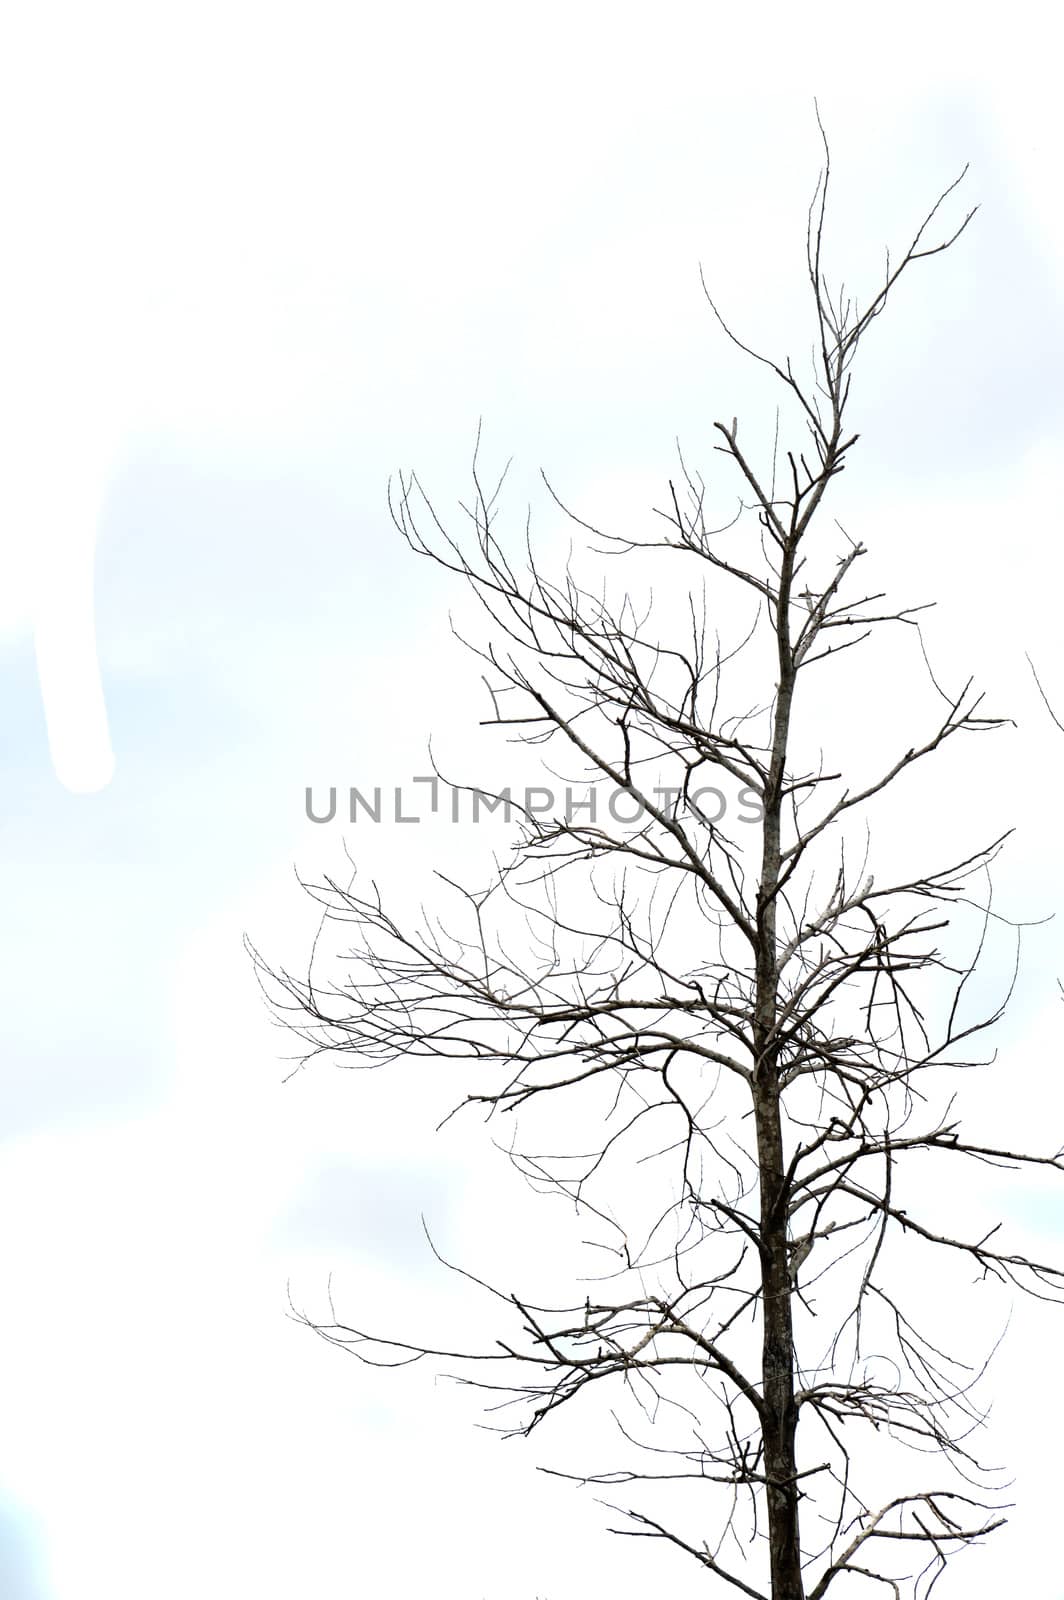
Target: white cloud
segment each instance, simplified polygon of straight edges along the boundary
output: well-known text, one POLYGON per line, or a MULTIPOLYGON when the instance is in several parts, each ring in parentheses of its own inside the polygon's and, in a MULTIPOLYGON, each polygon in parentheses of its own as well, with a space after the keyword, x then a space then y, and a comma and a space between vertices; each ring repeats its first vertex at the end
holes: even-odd
MULTIPOLYGON (((1060 137, 1049 50, 1028 50, 1035 9, 992 38, 914 5, 863 33, 850 8, 761 7, 746 21, 697 8, 553 7, 514 19, 496 8, 227 6, 154 14, 134 6, 24 8, 0 93, 6 150, 4 300, 1 624, 14 648, 33 617, 69 651, 66 733, 46 687, 57 765, 105 779, 103 704, 92 673, 89 570, 100 507, 129 463, 160 455, 255 478, 264 507, 275 493, 261 468, 284 462, 374 505, 395 462, 415 459, 446 505, 463 473, 479 412, 493 459, 516 447, 513 526, 540 459, 580 512, 629 516, 636 501, 657 502, 674 435, 708 459, 709 422, 726 409, 771 422, 764 397, 715 338, 694 274, 703 258, 738 325, 768 338, 791 329, 802 220, 818 153, 809 100, 817 89, 837 154, 840 235, 874 264, 883 228, 896 237, 963 156, 959 110, 986 135, 1016 195, 1048 288, 1064 264, 1055 197, 1060 137)), ((453 594, 396 577, 380 518, 351 513, 378 631, 369 642, 300 616, 280 642, 267 623, 204 661, 217 678, 216 720, 234 698, 257 728, 253 752, 265 762, 287 677, 286 650, 321 663, 321 697, 304 718, 318 770, 292 773, 293 823, 242 883, 215 880, 217 816, 257 801, 241 759, 218 756, 209 780, 226 784, 232 810, 157 807, 158 917, 200 883, 203 916, 177 964, 132 915, 112 996, 168 979, 174 1001, 151 1044, 176 1067, 148 1115, 31 1134, 5 1149, 3 1274, 12 1314, 0 1333, 6 1371, 20 1375, 6 1410, 2 1480, 40 1523, 55 1600, 332 1589, 564 1599, 582 1587, 641 1594, 659 1555, 601 1535, 596 1508, 530 1474, 536 1454, 475 1435, 466 1408, 409 1372, 376 1382, 283 1320, 283 1280, 291 1269, 312 1306, 333 1263, 352 1304, 442 1325, 476 1315, 429 1271, 382 1261, 371 1216, 347 1250, 313 1229, 314 1188, 346 1162, 359 1171, 361 1204, 395 1206, 401 1179, 374 1186, 375 1171, 411 1172, 410 1211, 445 1188, 444 1225, 460 1252, 506 1253, 505 1220, 478 1236, 476 1129, 440 1144, 405 1115, 403 1084, 319 1071, 279 1087, 284 1039, 266 1028, 237 943, 242 928, 296 960, 310 931, 286 865, 335 866, 339 835, 298 821, 303 782, 401 781, 423 769, 422 729, 479 769, 474 674, 452 670, 442 615, 453 594)), ((908 592, 949 600, 936 636, 952 670, 973 657, 1008 709, 1025 694, 1018 762, 1028 836, 1002 889, 1033 898, 1052 881, 1044 841, 1055 837, 1057 747, 1023 673, 1028 642, 1048 685, 1061 682, 1054 610, 1060 452, 1040 441, 985 466, 983 439, 959 442, 944 481, 902 476, 878 504, 854 491, 872 561, 908 592)), ((160 612, 100 651, 114 675, 180 674, 183 591, 154 545, 160 612)), ((472 842, 440 827, 361 834, 368 863, 420 891, 434 862, 457 865, 472 842)), ((1018 1519, 991 1555, 967 1563, 964 1593, 990 1593, 1046 1560, 1045 1535, 1018 1519)), ((1038 1499, 1037 1364, 1005 1356, 1012 1450, 1029 1463, 1024 1492, 1038 1499)), ((1021 286, 994 284, 980 243, 964 273, 975 317, 1006 318, 1021 286)), ((908 374, 918 415, 921 348, 901 303, 878 361, 908 374)), ((1017 779, 993 756, 964 825, 1014 803, 1017 779)), ((251 512, 241 535, 215 507, 213 536, 260 577, 264 548, 251 512)), ((111 787, 112 829, 143 827, 144 789, 111 787)), ((167 751, 174 796, 200 778, 178 728, 167 751)), ((913 317, 949 300, 952 265, 938 262, 913 317)), ((87 824, 71 849, 70 893, 98 889, 74 858, 101 837, 87 824)), ((31 924, 43 972, 64 959, 44 918, 31 924)), ((1053 1027, 1033 1022, 1024 1060, 1052 1056, 1053 1027)), ((292 578, 279 562, 262 585, 282 609, 292 578)), ((23 1036, 18 1067, 29 1074, 46 1058, 23 1036)), ((179 537, 151 496, 141 518, 179 537)), ((11 849, 43 837, 15 821, 11 849)))

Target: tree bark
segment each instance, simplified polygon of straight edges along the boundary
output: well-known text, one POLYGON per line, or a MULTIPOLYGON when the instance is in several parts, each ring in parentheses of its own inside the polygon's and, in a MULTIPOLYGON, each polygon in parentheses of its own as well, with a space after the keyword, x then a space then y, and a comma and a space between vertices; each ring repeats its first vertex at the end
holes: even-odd
POLYGON ((761 1183, 761 1218, 763 1302, 763 1336, 762 1369, 764 1468, 767 1481, 767 1503, 772 1600, 804 1600, 799 1530, 796 1455, 797 1410, 794 1381, 794 1356, 783 1154, 778 1085, 773 1074, 755 1093, 755 1112, 761 1183))
POLYGON ((764 808, 761 874, 757 906, 754 1105, 760 1182, 760 1225, 763 1301, 762 1391, 764 1410, 762 1421, 772 1600, 804 1600, 799 1523, 796 1454, 797 1410, 794 1377, 794 1349, 788 1245, 788 1203, 780 1110, 779 1054, 775 1033, 778 998, 777 902, 781 870, 781 813, 796 675, 789 628, 790 595, 797 542, 793 528, 782 558, 776 624, 779 675, 773 729, 773 747, 764 808))

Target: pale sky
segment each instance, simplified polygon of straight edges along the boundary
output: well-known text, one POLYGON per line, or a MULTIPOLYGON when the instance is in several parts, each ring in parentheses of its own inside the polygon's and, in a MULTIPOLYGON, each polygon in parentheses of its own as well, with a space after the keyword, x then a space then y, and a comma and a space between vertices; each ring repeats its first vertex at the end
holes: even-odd
MULTIPOLYGON (((866 282, 965 162, 977 218, 955 251, 911 278, 871 340, 852 404, 861 440, 847 473, 846 512, 885 587, 940 606, 928 633, 949 678, 975 673, 1016 728, 913 806, 897 826, 951 843, 960 828, 1019 832, 997 875, 997 904, 1039 918, 1064 899, 1056 797, 1064 747, 1032 691, 1025 649, 1064 709, 1058 596, 1063 484, 1064 258, 1055 40, 1033 4, 993 16, 903 4, 884 17, 840 6, 758 7, 746 22, 692 4, 451 7, 215 4, 24 7, 0 40, 4 464, 0 464, 0 656, 5 710, 2 1114, 0 1592, 6 1600, 158 1600, 313 1593, 547 1600, 699 1581, 685 1557, 610 1535, 592 1497, 543 1477, 551 1440, 501 1443, 476 1429, 477 1402, 419 1370, 373 1375, 286 1320, 286 1285, 321 1312, 329 1273, 350 1315, 433 1334, 471 1324, 471 1302, 431 1259, 417 1219, 423 1210, 446 1253, 491 1277, 564 1250, 474 1126, 433 1136, 441 1087, 315 1069, 283 1084, 288 1043, 269 1025, 240 942, 244 930, 277 959, 301 959, 315 923, 292 875, 342 870, 344 830, 303 819, 304 786, 394 785, 426 771, 426 742, 462 776, 486 759, 476 672, 446 630, 455 590, 402 546, 387 517, 387 478, 412 464, 449 509, 463 492, 479 417, 489 461, 514 459, 509 504, 516 537, 541 466, 580 512, 620 524, 661 502, 677 439, 705 466, 717 416, 770 429, 775 398, 719 338, 698 284, 700 262, 732 319, 762 345, 800 346, 804 215, 819 161, 816 94, 836 158, 834 236, 845 277, 866 282)), ((940 1583, 942 1597, 1058 1592, 1043 1365, 1064 1324, 1020 1312, 994 1376, 994 1452, 1018 1472, 1014 1520, 940 1583)), ((1064 1105, 1058 1085, 1061 934, 1053 922, 1029 933, 1023 977, 988 1088, 1038 1136, 1064 1105)), ((407 886, 476 852, 467 830, 381 826, 346 839, 368 868, 407 886)), ((1017 1224, 1064 1257, 1064 1202, 1023 1185, 1009 1199, 1017 1224)))

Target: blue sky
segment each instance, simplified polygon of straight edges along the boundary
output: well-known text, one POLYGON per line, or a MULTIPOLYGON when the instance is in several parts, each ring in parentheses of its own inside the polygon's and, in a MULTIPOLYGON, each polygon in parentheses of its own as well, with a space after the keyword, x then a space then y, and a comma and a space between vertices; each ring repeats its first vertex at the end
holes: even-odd
MULTIPOLYGON (((941 604, 930 637, 952 675, 973 668, 1020 726, 995 756, 956 772, 962 803, 913 796, 906 826, 947 842, 958 828, 1022 824, 999 880, 1000 900, 1033 917, 1061 902, 1056 792, 1064 739, 1047 725, 1022 659, 1029 648, 1064 707, 1055 578, 1060 548, 1064 229, 1056 199, 1062 131, 1036 8, 1013 7, 1007 39, 903 5, 886 30, 841 7, 759 8, 757 24, 723 19, 693 5, 547 7, 519 16, 489 7, 221 5, 24 8, 2 53, 6 257, 0 267, 6 361, 0 404, 10 448, 0 479, 4 974, 0 1147, 3 1414, 0 1448, 0 1590, 7 1600, 109 1600, 309 1592, 569 1599, 593 1583, 624 1600, 646 1591, 651 1554, 602 1535, 595 1506, 531 1471, 538 1454, 475 1432, 476 1409, 418 1372, 376 1382, 284 1319, 286 1280, 319 1309, 330 1270, 357 1303, 434 1328, 475 1315, 427 1254, 417 1216, 424 1209, 453 1253, 484 1263, 549 1252, 538 1218, 471 1133, 432 1138, 438 1084, 409 1089, 321 1069, 283 1084, 285 1042, 265 1020, 239 938, 296 961, 314 925, 293 878, 342 866, 341 833, 303 820, 304 785, 392 784, 424 770, 427 737, 456 770, 483 759, 475 672, 448 639, 453 589, 403 548, 386 514, 387 477, 411 464, 449 507, 463 490, 479 417, 489 460, 515 456, 510 502, 516 532, 541 464, 576 508, 621 522, 658 502, 677 437, 697 456, 718 414, 769 427, 775 399, 716 336, 697 281, 700 261, 735 321, 762 343, 788 342, 802 312, 802 222, 819 156, 811 99, 817 92, 837 157, 836 239, 848 273, 870 273, 966 159, 980 214, 955 253, 911 279, 871 343, 855 405, 862 437, 845 504, 886 584, 941 604), (33 624, 63 688, 46 731, 33 624), (86 579, 95 546, 95 679, 86 579), (83 642, 56 665, 54 639, 83 642), (507 1197, 485 1220, 483 1192, 507 1197)), ((1052 1325, 1030 1316, 999 1376, 1002 1452, 1029 1464, 1011 1528, 939 1592, 990 1596, 1023 1574, 1038 1593, 1051 1552, 1032 1375, 1052 1325)), ((1009 1102, 1057 1112, 1059 932, 1035 929, 1008 1041, 1009 1102)), ((467 834, 383 827, 350 843, 399 884, 475 848, 467 834)), ((1027 1189, 1013 1197, 1018 1223, 1061 1240, 1060 1204, 1027 1189)))

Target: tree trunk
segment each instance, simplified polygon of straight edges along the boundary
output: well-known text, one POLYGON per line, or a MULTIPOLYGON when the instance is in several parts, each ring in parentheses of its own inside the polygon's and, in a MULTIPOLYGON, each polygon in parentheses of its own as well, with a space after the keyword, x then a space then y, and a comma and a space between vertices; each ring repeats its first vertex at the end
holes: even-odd
POLYGON ((795 1442, 797 1419, 794 1384, 791 1285, 788 1260, 786 1198, 783 1188, 783 1159, 778 1086, 774 1076, 755 1091, 755 1112, 761 1180, 761 1216, 763 1303, 763 1337, 762 1370, 764 1468, 766 1476, 772 1600, 804 1600, 799 1532, 795 1442))
POLYGON ((762 1390, 763 1402, 762 1433, 770 1550, 771 1600, 804 1600, 799 1529, 795 1440, 797 1423, 788 1239, 788 1207, 780 1111, 779 1058, 775 1030, 778 1002, 777 901, 781 871, 781 811, 795 682, 789 627, 789 606, 796 542, 789 544, 783 556, 776 628, 779 670, 770 772, 766 788, 761 874, 757 908, 754 1105, 759 1165, 763 1309, 762 1390))

